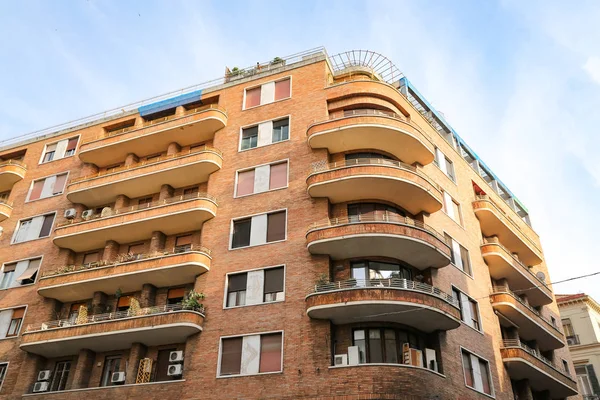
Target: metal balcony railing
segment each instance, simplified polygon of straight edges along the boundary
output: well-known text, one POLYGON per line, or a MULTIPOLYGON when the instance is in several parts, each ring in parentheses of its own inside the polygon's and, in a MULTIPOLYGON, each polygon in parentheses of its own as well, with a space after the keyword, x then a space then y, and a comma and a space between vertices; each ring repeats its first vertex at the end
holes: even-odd
MULTIPOLYGON (((53 329, 63 328, 91 323, 108 322, 128 318, 163 314, 175 311, 185 310, 182 304, 173 304, 171 305, 158 306, 143 308, 141 308, 136 311, 129 309, 125 311, 119 311, 108 313, 90 315, 82 321, 78 317, 73 318, 50 321, 34 324, 27 325, 25 332, 27 333, 53 329)), ((204 315, 204 309, 197 311, 204 315)))
POLYGON ((539 351, 532 348, 523 343, 518 339, 506 339, 501 342, 501 348, 521 348, 534 357, 550 367, 561 374, 571 379, 572 379, 570 372, 566 370, 561 366, 556 365, 555 363, 542 355, 539 351))
POLYGON ((400 215, 382 211, 381 213, 366 214, 353 216, 335 218, 331 218, 323 222, 316 222, 310 225, 308 229, 308 232, 319 229, 352 224, 371 223, 384 223, 402 225, 417 228, 427 232, 435 237, 450 248, 450 244, 444 236, 438 232, 432 227, 422 222, 406 217, 400 215))
POLYGON ((322 293, 340 290, 353 289, 380 289, 387 288, 414 291, 431 295, 439 298, 459 309, 459 301, 451 295, 444 292, 438 288, 424 283, 409 280, 401 278, 386 278, 384 279, 351 279, 347 280, 315 284, 313 293, 322 293))

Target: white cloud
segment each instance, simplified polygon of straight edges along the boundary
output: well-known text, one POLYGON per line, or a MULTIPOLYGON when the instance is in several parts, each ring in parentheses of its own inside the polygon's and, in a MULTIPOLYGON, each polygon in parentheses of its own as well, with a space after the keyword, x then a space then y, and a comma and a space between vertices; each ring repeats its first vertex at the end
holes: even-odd
POLYGON ((600 58, 596 56, 591 56, 586 61, 582 68, 587 72, 591 79, 595 81, 598 84, 600 84, 600 58))

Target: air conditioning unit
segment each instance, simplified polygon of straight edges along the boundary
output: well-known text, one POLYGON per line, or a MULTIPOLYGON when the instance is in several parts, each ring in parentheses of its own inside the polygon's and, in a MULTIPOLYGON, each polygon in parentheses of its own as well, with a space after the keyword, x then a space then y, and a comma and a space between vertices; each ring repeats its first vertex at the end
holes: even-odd
POLYGON ((358 365, 360 361, 359 353, 359 349, 358 346, 352 346, 348 347, 348 365, 358 365))
POLYGON ((182 364, 170 364, 168 368, 167 375, 170 376, 181 376, 183 371, 183 367, 182 364))
POLYGON ((82 217, 83 219, 87 219, 91 218, 94 214, 94 210, 93 209, 89 209, 82 212, 82 217))
POLYGON ((425 356, 428 370, 429 369, 438 372, 438 367, 436 353, 434 349, 425 348, 425 356))
POLYGON ((74 208, 70 208, 66 210, 65 209, 64 216, 67 219, 73 219, 76 217, 77 213, 76 209, 74 208))
POLYGON ((33 391, 34 393, 43 392, 47 391, 49 387, 49 382, 45 381, 46 382, 36 382, 33 387, 33 391))
POLYGON ((125 372, 114 372, 111 377, 111 383, 121 383, 125 382, 125 372))
POLYGON ((335 355, 334 358, 334 365, 336 366, 347 365, 348 363, 348 356, 345 354, 341 354, 339 355, 335 355))
POLYGON ((184 356, 183 351, 171 351, 169 355, 169 362, 175 363, 178 362, 182 362, 184 358, 184 356))
POLYGON ((37 380, 40 381, 46 381, 50 380, 51 376, 51 371, 49 370, 43 370, 38 373, 38 377, 37 380))

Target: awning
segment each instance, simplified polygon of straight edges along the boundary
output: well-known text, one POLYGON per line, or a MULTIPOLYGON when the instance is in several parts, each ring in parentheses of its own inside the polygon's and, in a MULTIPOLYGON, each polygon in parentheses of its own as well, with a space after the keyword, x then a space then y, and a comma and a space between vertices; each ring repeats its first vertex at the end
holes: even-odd
POLYGON ((201 100, 202 90, 199 90, 192 92, 150 104, 139 107, 138 109, 140 116, 144 116, 154 114, 158 112, 177 107, 183 105, 196 102, 201 100))
POLYGON ((15 279, 18 281, 20 281, 32 279, 35 274, 38 270, 38 266, 36 264, 35 266, 31 266, 26 269, 20 276, 15 279))

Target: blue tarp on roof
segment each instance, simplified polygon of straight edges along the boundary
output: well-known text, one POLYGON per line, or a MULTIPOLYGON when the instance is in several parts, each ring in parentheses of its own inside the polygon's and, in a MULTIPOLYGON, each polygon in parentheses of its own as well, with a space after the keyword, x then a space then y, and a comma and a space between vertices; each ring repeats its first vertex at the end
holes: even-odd
POLYGON ((139 107, 138 110, 142 117, 153 114, 182 105, 192 103, 201 100, 202 90, 198 90, 193 92, 192 92, 157 102, 139 107))

